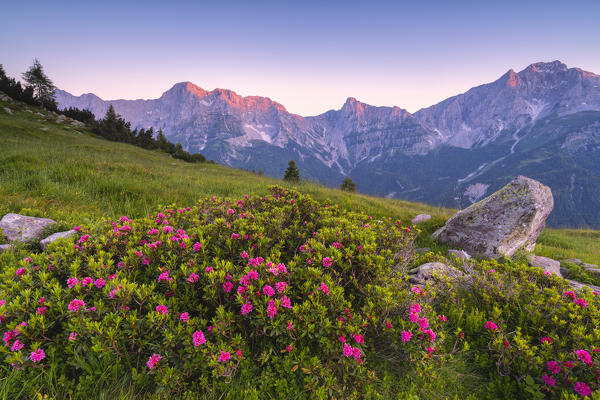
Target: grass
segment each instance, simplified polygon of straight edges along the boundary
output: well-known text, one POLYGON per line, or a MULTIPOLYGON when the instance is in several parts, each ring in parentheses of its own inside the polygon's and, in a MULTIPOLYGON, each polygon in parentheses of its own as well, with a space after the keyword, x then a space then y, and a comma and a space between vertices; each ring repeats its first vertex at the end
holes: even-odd
MULTIPOLYGON (((45 111, 19 103, 0 102, 0 141, 2 148, 0 155, 0 214, 14 212, 53 218, 65 227, 123 215, 138 217, 148 214, 159 205, 175 204, 185 206, 193 204, 200 198, 208 196, 240 197, 246 194, 266 194, 268 186, 276 184, 292 186, 320 201, 329 201, 349 209, 363 211, 375 217, 391 217, 407 223, 418 213, 432 214, 432 220, 420 227, 423 231, 417 245, 442 251, 447 248, 429 240, 429 235, 456 211, 455 210, 418 203, 375 197, 328 188, 312 182, 290 185, 280 180, 210 163, 191 164, 171 158, 168 154, 157 151, 149 151, 127 144, 108 141, 94 135, 85 129, 55 123, 55 117, 45 111), (4 107, 10 108, 13 115, 6 114, 4 107)), ((535 253, 557 259, 578 258, 587 263, 600 264, 600 231, 569 229, 545 229, 539 238, 535 253)))

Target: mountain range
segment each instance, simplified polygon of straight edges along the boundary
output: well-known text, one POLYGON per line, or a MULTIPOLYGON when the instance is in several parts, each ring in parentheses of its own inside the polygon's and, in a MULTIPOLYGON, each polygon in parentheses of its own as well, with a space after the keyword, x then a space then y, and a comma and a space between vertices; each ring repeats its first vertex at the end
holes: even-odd
POLYGON ((340 110, 331 110, 316 116, 304 117, 287 112, 284 106, 268 98, 253 96, 243 97, 230 90, 218 89, 207 91, 189 82, 177 83, 159 98, 150 100, 103 100, 93 94, 74 96, 62 90, 56 90, 56 99, 60 107, 89 108, 98 118, 103 116, 110 105, 135 127, 162 129, 169 140, 180 143, 191 153, 202 152, 207 158, 232 167, 263 171, 269 175, 281 177, 290 159, 295 159, 303 177, 319 181, 327 185, 338 185, 345 176, 351 176, 360 192, 462 208, 490 194, 520 174, 539 180, 551 188, 555 198, 555 208, 548 220, 549 226, 600 227, 600 76, 577 68, 569 68, 560 61, 532 64, 518 73, 511 69, 494 82, 475 87, 463 93, 413 113, 398 107, 375 107, 349 97, 340 110))

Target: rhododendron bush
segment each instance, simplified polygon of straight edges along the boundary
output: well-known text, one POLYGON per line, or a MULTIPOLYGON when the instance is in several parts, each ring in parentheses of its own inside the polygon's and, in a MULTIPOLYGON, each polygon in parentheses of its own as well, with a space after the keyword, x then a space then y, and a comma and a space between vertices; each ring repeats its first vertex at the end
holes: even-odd
POLYGON ((20 258, 5 254, 0 286, 3 372, 24 381, 50 370, 67 392, 93 394, 95 381, 101 378, 128 376, 136 387, 155 393, 194 398, 209 390, 223 393, 237 376, 253 376, 254 389, 275 390, 271 396, 285 398, 294 393, 311 393, 319 398, 359 397, 376 377, 370 359, 392 358, 402 365, 425 365, 440 351, 446 317, 433 312, 422 289, 408 285, 404 273, 413 256, 414 232, 395 221, 372 219, 366 215, 348 212, 334 205, 323 205, 293 191, 275 187, 267 197, 245 197, 236 201, 211 197, 189 208, 166 207, 144 219, 132 220, 126 217, 79 230, 74 239, 53 244, 47 252, 20 258))
POLYGON ((491 380, 489 390, 493 398, 583 398, 600 389, 600 294, 589 289, 576 291, 569 287, 566 281, 546 274, 538 269, 511 263, 500 263, 493 260, 476 263, 467 284, 458 285, 454 282, 448 281, 437 297, 437 307, 448 315, 449 321, 464 330, 474 354, 473 359, 481 369, 490 371, 491 380))

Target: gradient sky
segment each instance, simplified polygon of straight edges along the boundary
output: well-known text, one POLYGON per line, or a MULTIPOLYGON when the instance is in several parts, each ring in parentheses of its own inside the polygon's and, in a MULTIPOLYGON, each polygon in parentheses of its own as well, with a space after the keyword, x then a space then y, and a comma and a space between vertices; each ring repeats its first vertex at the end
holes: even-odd
POLYGON ((0 60, 9 76, 19 77, 37 57, 57 87, 78 95, 92 91, 104 99, 157 98, 176 82, 190 81, 206 89, 227 88, 240 94, 265 96, 281 103, 292 113, 312 115, 339 108, 349 95, 373 105, 397 105, 412 112, 497 78, 511 68, 519 71, 532 62, 560 60, 570 66, 600 73, 600 1, 485 1, 317 1, 279 2, 256 1, 148 1, 136 3, 123 1, 24 1, 10 0, 2 4, 2 23, 0 27, 0 60))

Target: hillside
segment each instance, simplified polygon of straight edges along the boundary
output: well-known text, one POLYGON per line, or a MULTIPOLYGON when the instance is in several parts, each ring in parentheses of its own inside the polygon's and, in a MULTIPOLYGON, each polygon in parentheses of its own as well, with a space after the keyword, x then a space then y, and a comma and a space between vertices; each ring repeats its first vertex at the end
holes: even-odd
MULTIPOLYGON (((0 350, 6 362, 0 366, 0 398, 47 396, 53 398, 150 398, 263 399, 313 398, 384 399, 390 398, 475 399, 558 398, 563 393, 585 393, 599 388, 591 365, 600 361, 593 347, 597 343, 598 293, 570 291, 565 281, 516 260, 474 260, 468 263, 444 258, 445 248, 430 241, 429 236, 454 210, 342 192, 309 183, 298 184, 298 191, 283 188, 284 182, 210 163, 186 164, 165 154, 99 138, 84 129, 56 121, 56 115, 18 103, 0 102, 0 215, 11 211, 57 219, 56 231, 82 226, 75 238, 50 245, 44 253, 31 246, 0 254, 0 302, 5 344, 0 350), (428 281, 421 289, 408 281, 413 267, 444 259, 451 269, 470 276, 467 280, 428 281), (577 367, 553 378, 546 373, 546 363, 565 359, 577 367), (420 212, 434 216, 421 233, 406 222, 420 212), (418 246, 430 246, 435 252, 416 253, 413 242, 418 246)), ((559 258, 576 257, 591 263, 600 260, 597 231, 546 229, 535 252, 559 258)))
MULTIPOLYGON (((188 164, 157 151, 149 151, 127 144, 111 142, 96 136, 84 129, 54 122, 57 116, 19 103, 0 102, 0 143, 4 144, 0 157, 0 214, 25 210, 71 224, 123 215, 138 217, 146 215, 158 205, 176 204, 180 205, 193 204, 202 197, 213 196, 237 197, 252 193, 259 195, 267 193, 269 185, 286 185, 283 181, 215 164, 188 164), (6 113, 5 108, 11 109, 11 114, 6 113)), ((408 223, 417 214, 425 213, 433 216, 432 221, 424 227, 425 233, 431 232, 453 214, 454 210, 417 203, 344 192, 304 181, 298 188, 300 192, 308 194, 321 201, 329 200, 351 210, 362 211, 374 217, 388 216, 408 223)), ((557 258, 580 258, 588 263, 600 264, 600 232, 591 230, 546 229, 538 241, 537 254, 557 258)), ((422 240, 423 246, 434 246, 424 233, 422 240)))
POLYGON ((281 177, 288 160, 294 158, 306 176, 327 185, 336 186, 349 174, 362 193, 456 207, 465 207, 497 190, 518 174, 529 176, 551 187, 555 194, 556 206, 547 223, 553 227, 600 227, 599 203, 600 183, 599 145, 600 131, 600 76, 577 68, 569 68, 559 61, 532 64, 518 73, 511 69, 495 81, 469 89, 465 92, 413 113, 399 107, 375 107, 351 97, 339 108, 314 116, 301 116, 289 113, 284 106, 266 97, 250 96, 244 97, 231 90, 219 89, 207 91, 189 82, 177 83, 158 98, 149 100, 104 100, 92 94, 74 96, 64 91, 57 91, 57 102, 63 107, 87 108, 101 118, 110 104, 135 127, 162 129, 171 141, 180 143, 192 153, 198 152, 225 165, 252 170, 261 170, 273 177, 281 177))

